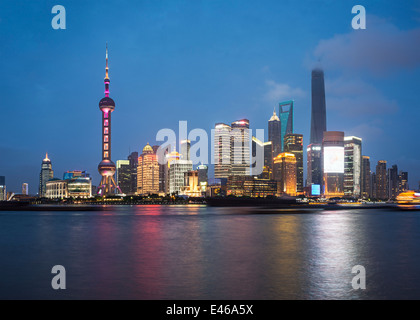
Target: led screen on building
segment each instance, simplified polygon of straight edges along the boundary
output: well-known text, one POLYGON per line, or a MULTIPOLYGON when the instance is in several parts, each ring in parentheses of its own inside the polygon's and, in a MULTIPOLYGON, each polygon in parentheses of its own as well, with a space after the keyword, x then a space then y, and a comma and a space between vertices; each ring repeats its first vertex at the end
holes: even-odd
POLYGON ((324 173, 344 173, 344 147, 331 147, 328 146, 324 147, 324 173))
POLYGON ((315 184, 311 185, 311 195, 314 196, 319 196, 320 194, 320 185, 318 184, 315 184))

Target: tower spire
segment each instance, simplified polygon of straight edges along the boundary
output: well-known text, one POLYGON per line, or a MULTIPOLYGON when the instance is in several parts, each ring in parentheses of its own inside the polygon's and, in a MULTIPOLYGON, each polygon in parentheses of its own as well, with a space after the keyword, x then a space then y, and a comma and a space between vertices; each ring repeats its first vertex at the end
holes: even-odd
POLYGON ((275 108, 274 106, 273 114, 271 118, 270 117, 269 121, 280 121, 280 120, 277 115, 275 109, 275 108))
POLYGON ((107 42, 106 45, 106 66, 105 71, 106 69, 106 74, 104 79, 105 87, 105 96, 108 97, 109 97, 109 85, 110 81, 108 73, 109 68, 108 67, 108 51, 107 42))

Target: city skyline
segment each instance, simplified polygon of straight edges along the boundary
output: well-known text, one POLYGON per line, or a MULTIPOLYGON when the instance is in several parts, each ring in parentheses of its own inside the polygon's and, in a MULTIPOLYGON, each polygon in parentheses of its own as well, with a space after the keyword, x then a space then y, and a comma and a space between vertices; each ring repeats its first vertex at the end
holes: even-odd
MULTIPOLYGON (((6 137, 1 144, 0 175, 6 176, 8 190, 20 193, 22 182, 29 183, 29 194, 36 193, 41 157, 48 152, 58 174, 73 169, 86 170, 92 174, 95 186, 100 178, 96 170, 99 148, 100 130, 98 121, 97 102, 101 89, 103 46, 107 39, 112 44, 113 92, 120 106, 113 122, 113 161, 126 158, 133 151, 139 151, 149 140, 153 145, 156 132, 162 128, 176 128, 178 120, 188 120, 189 129, 202 128, 209 132, 217 122, 227 122, 231 119, 249 119, 251 129, 263 128, 267 137, 267 122, 274 108, 279 102, 291 99, 295 101, 294 109, 295 133, 303 133, 304 149, 309 144, 310 118, 310 73, 313 64, 308 62, 306 54, 322 55, 321 67, 325 70, 327 118, 327 129, 344 131, 346 136, 356 136, 363 139, 363 154, 370 157, 372 167, 380 160, 386 160, 389 166, 397 164, 399 169, 409 172, 409 186, 416 189, 420 178, 416 163, 420 157, 410 137, 415 139, 415 120, 419 112, 415 86, 419 71, 419 60, 404 56, 398 57, 391 66, 375 65, 377 69, 353 72, 334 55, 334 42, 345 39, 349 45, 364 42, 350 26, 351 14, 343 5, 334 4, 332 9, 340 13, 344 21, 331 17, 337 36, 321 27, 304 48, 295 47, 300 59, 290 57, 290 53, 280 54, 280 62, 269 54, 270 48, 278 46, 280 35, 285 35, 291 44, 294 35, 267 33, 267 39, 259 40, 266 46, 256 51, 244 53, 239 62, 231 62, 236 49, 225 42, 236 32, 234 28, 227 28, 226 35, 216 41, 229 55, 224 59, 217 59, 222 67, 231 64, 225 71, 215 67, 214 62, 206 64, 199 55, 208 45, 202 41, 191 45, 198 51, 188 52, 187 58, 179 60, 185 72, 183 76, 171 61, 182 53, 177 46, 187 42, 178 38, 162 40, 162 45, 176 48, 175 56, 167 55, 160 66, 151 57, 154 42, 150 35, 143 38, 152 46, 141 49, 127 39, 119 39, 116 32, 104 34, 90 44, 86 42, 88 37, 80 35, 80 28, 69 22, 67 30, 59 31, 45 28, 45 34, 39 33, 43 26, 31 20, 26 23, 35 23, 35 30, 21 30, 14 39, 2 28, 6 45, 2 52, 5 57, 1 63, 7 79, 3 79, 2 92, 6 105, 15 106, 6 109, 2 122, 6 137), (190 79, 198 80, 201 73, 208 74, 191 89, 187 89, 190 79), (35 33, 42 41, 34 45, 33 40, 26 41, 25 35, 35 33), (65 100, 76 90, 77 106, 65 100), (211 90, 221 93, 217 99, 208 99, 211 90), (15 58, 8 48, 23 48, 15 58), (170 66, 166 81, 160 68, 170 66), (253 59, 252 66, 245 67, 246 57, 253 59), (39 137, 35 142, 29 142, 29 134, 39 137), (65 50, 71 47, 71 54, 58 52, 59 48, 65 50), (342 106, 354 105, 352 114, 342 106), (193 64, 201 66, 199 74, 193 70, 193 64), (158 68, 153 70, 145 65, 145 57, 148 63, 158 68), (21 63, 15 73, 10 67, 21 63), (367 100, 372 108, 363 110, 367 100), (138 48, 135 54, 130 53, 130 48, 138 48), (148 76, 157 73, 148 83, 148 76), (289 60, 291 65, 282 72, 289 60), (257 53, 266 53, 257 59, 257 53), (226 90, 217 81, 222 80, 226 90), (29 73, 22 73, 25 66, 29 73), (162 99, 161 91, 167 95, 162 99), (168 117, 161 117, 162 111, 168 117), (30 62, 36 62, 28 68, 30 62)), ((395 33, 418 39, 416 19, 401 21, 396 18, 408 12, 415 18, 414 9, 400 9, 394 12, 385 4, 383 8, 375 8, 376 12, 368 10, 368 27, 365 34, 379 34, 387 44, 395 33)), ((176 9, 182 8, 182 4, 170 6, 163 8, 147 6, 148 13, 166 12, 172 22, 176 22, 175 29, 192 37, 195 33, 184 29, 185 25, 178 18, 176 9)), ((199 5, 190 6, 189 10, 203 14, 206 20, 210 14, 220 17, 222 25, 227 23, 222 16, 216 14, 217 4, 208 5, 212 8, 204 13, 199 5)), ((16 24, 11 19, 20 13, 0 4, 7 17, 2 15, 0 23, 16 24)), ((235 45, 243 46, 250 41, 257 41, 258 30, 253 30, 248 39, 243 32, 235 45)), ((233 19, 243 21, 243 14, 251 14, 252 5, 246 4, 233 19)), ((160 35, 169 30, 166 22, 161 21, 161 34, 155 24, 150 27, 160 35)), ((80 11, 82 21, 87 18, 80 7, 68 4, 68 11, 80 11)), ((259 25, 266 32, 273 23, 261 21, 259 25)), ((196 21, 209 40, 208 28, 196 21)), ((322 21, 322 16, 318 9, 312 19, 322 21)), ((49 15, 37 9, 33 15, 49 15)), ((224 50, 214 49, 220 58, 224 50)), ((117 19, 123 28, 130 25, 117 19)), ((99 27, 90 32, 99 33, 99 27)), ((23 10, 28 14, 30 7, 23 10)), ((270 2, 272 8, 278 6, 270 2)))

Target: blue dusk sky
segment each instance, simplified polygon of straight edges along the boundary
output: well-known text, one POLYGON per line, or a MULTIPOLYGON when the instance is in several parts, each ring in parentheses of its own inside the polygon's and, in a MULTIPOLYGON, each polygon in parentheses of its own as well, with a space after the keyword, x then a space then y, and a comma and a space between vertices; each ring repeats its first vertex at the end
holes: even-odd
POLYGON ((397 163, 399 170, 408 171, 410 187, 417 189, 420 178, 420 151, 419 142, 420 102, 420 0, 346 1, 217 0, 59 1, 0 1, 0 110, 0 174, 5 176, 9 191, 20 192, 22 182, 28 182, 30 194, 37 194, 41 163, 47 151, 52 162, 55 176, 61 178, 64 171, 77 169, 90 171, 95 185, 101 181, 96 167, 101 160, 101 114, 97 104, 104 94, 105 42, 109 46, 110 96, 117 102, 112 118, 112 160, 126 159, 130 151, 141 151, 146 143, 155 144, 156 133, 163 128, 178 130, 178 121, 187 120, 189 129, 202 128, 210 132, 216 122, 230 123, 236 119, 248 118, 252 129, 267 129, 267 122, 279 101, 295 99, 295 132, 304 134, 304 148, 309 142, 311 101, 311 68, 321 66, 326 75, 327 130, 336 130, 363 138, 363 154, 371 157, 371 169, 375 170, 377 160, 387 160, 389 166, 397 163), (355 30, 351 28, 352 7, 358 4, 365 6, 367 14, 366 30, 355 30), (52 7, 59 4, 66 8, 66 30, 55 30, 51 27, 52 7))

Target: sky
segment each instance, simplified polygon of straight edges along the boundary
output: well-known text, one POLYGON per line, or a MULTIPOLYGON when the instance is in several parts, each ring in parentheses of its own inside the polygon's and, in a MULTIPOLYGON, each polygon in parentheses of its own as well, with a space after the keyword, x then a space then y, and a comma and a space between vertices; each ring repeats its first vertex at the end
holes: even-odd
POLYGON ((188 121, 188 129, 201 128, 209 132, 217 122, 229 123, 242 118, 249 119, 251 129, 267 129, 267 123, 279 101, 294 99, 295 103, 294 132, 304 134, 304 147, 309 144, 311 97, 311 69, 322 66, 325 74, 327 114, 327 128, 363 138, 362 153, 370 157, 373 171, 378 160, 387 160, 389 166, 397 164, 399 170, 408 171, 410 188, 417 189, 420 179, 420 152, 418 134, 420 119, 420 0, 341 1, 219 0, 55 1, 0 1, 0 112, 0 175, 5 175, 8 191, 20 192, 22 182, 28 182, 30 194, 37 194, 42 159, 47 151, 52 162, 55 177, 61 178, 66 170, 87 170, 93 177, 93 184, 98 186, 100 178, 96 168, 101 159, 101 114, 97 104, 104 95, 105 45, 107 41, 109 50, 110 95, 117 105, 112 115, 112 160, 126 159, 130 152, 142 150, 146 143, 156 144, 156 134, 160 129, 169 128, 178 132, 178 121, 188 121), (365 30, 354 30, 350 24, 355 15, 350 12, 354 5, 364 5, 367 14, 365 30), (51 25, 53 5, 62 4, 66 10, 66 29, 54 30, 51 25))

